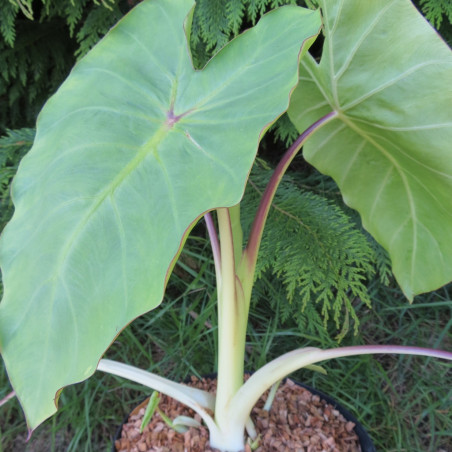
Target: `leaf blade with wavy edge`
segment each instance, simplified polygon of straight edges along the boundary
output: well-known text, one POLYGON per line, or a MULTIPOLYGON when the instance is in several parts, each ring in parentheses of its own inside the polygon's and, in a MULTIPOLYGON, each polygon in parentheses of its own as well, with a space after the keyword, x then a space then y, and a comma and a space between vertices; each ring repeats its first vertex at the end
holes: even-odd
POLYGON ((322 172, 333 177, 341 189, 345 202, 360 212, 365 228, 390 252, 395 276, 407 297, 438 288, 452 279, 452 157, 450 144, 452 140, 452 116, 450 106, 452 102, 452 53, 420 15, 408 0, 375 1, 371 2, 322 0, 326 37, 321 61, 318 65, 312 58, 303 58, 299 85, 292 97, 289 114, 299 131, 332 109, 338 112, 338 117, 309 140, 304 149, 305 158, 322 172))
POLYGON ((258 25, 231 42, 201 71, 195 71, 191 64, 183 23, 192 5, 192 0, 153 0, 143 2, 124 18, 74 69, 66 81, 40 114, 34 147, 23 161, 13 186, 13 195, 16 211, 1 240, 0 254, 5 290, 0 309, 0 343, 10 379, 25 410, 29 427, 34 428, 54 412, 59 390, 66 385, 83 380, 93 373, 100 357, 121 330, 132 320, 160 303, 169 273, 190 227, 202 213, 216 207, 233 205, 239 202, 261 135, 272 122, 287 109, 289 96, 297 82, 299 57, 320 29, 319 13, 288 6, 265 16, 258 25))

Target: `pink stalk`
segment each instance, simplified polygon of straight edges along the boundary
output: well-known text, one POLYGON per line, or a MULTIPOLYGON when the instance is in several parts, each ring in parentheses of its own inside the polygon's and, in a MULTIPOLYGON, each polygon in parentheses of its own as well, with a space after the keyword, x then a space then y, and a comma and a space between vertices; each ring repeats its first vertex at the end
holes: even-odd
POLYGON ((249 241, 245 251, 251 271, 253 272, 256 262, 263 231, 269 210, 280 182, 290 164, 308 138, 317 130, 336 117, 338 112, 332 111, 314 123, 303 132, 286 152, 281 160, 275 169, 263 195, 254 220, 251 230, 249 241))
POLYGON ((428 348, 410 346, 388 345, 364 345, 360 346, 353 346, 343 347, 336 349, 323 350, 324 359, 334 358, 340 356, 351 356, 367 354, 393 354, 414 355, 438 358, 448 360, 452 360, 452 352, 428 348))
POLYGON ((0 401, 0 407, 7 403, 9 400, 16 396, 16 395, 15 391, 12 391, 6 396, 2 399, 0 401))
POLYGON ((393 354, 416 355, 444 359, 452 361, 452 352, 426 348, 408 346, 378 345, 366 345, 364 346, 353 346, 322 350, 314 347, 310 347, 294 350, 279 357, 266 364, 252 375, 239 390, 230 404, 231 417, 236 424, 244 426, 252 409, 263 393, 275 383, 284 378, 293 372, 308 365, 314 364, 328 359, 368 354, 393 354))
MULTIPOLYGON (((373 354, 395 354, 424 356, 450 360, 452 361, 452 352, 441 350, 410 346, 388 345, 363 345, 361 346, 353 346, 334 348, 324 350, 313 347, 301 348, 287 353, 273 360, 254 373, 246 383, 245 385, 257 387, 255 380, 263 379, 268 385, 265 389, 286 376, 290 373, 308 365, 317 363, 325 360, 350 356, 373 354)), ((257 391, 255 403, 260 396, 257 391)))
POLYGON ((209 236, 211 244, 213 254, 216 274, 218 278, 221 273, 221 256, 219 240, 212 216, 210 212, 207 212, 204 216, 209 236))

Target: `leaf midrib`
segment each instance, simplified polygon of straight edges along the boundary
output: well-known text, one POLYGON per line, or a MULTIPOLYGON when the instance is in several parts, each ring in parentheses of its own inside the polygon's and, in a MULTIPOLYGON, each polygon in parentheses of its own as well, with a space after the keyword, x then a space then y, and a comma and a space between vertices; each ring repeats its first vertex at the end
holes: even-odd
POLYGON ((153 154, 157 162, 161 163, 157 151, 158 146, 166 137, 169 133, 170 129, 166 123, 163 123, 150 139, 140 148, 135 156, 116 176, 99 194, 95 196, 94 201, 88 209, 85 215, 80 219, 59 255, 55 268, 54 279, 58 278, 60 274, 72 247, 90 219, 104 202, 108 197, 112 196, 115 191, 123 182, 142 162, 149 154, 153 154))

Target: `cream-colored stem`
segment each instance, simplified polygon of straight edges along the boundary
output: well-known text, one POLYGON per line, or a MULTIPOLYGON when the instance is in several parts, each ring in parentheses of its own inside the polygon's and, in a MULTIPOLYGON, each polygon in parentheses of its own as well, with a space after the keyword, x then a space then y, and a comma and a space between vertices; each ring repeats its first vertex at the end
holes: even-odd
POLYGON ((208 427, 210 431, 216 430, 217 428, 214 421, 206 409, 213 410, 215 403, 215 396, 205 391, 180 384, 130 365, 106 359, 100 359, 97 370, 125 378, 141 384, 167 395, 177 400, 191 408, 200 415, 208 427))

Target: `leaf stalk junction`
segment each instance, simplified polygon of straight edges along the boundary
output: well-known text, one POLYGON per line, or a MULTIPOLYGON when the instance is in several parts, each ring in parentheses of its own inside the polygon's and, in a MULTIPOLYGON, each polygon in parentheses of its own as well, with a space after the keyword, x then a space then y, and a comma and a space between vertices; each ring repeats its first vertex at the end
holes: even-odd
POLYGON ((217 208, 216 213, 218 234, 213 216, 209 211, 204 216, 212 247, 217 283, 218 305, 218 340, 219 344, 217 384, 217 396, 202 390, 191 388, 129 365, 105 359, 100 360, 98 370, 119 376, 142 384, 176 399, 188 406, 200 415, 209 430, 211 447, 230 452, 239 452, 245 449, 245 428, 253 440, 256 434, 250 418, 251 410, 264 392, 293 371, 328 359, 365 354, 399 354, 427 356, 452 360, 452 353, 424 348, 401 346, 376 345, 345 347, 323 350, 311 347, 297 349, 273 360, 258 370, 244 383, 244 358, 249 308, 258 252, 266 220, 276 191, 288 167, 308 138, 323 126, 337 117, 337 112, 332 111, 307 128, 286 152, 274 171, 263 195, 254 220, 247 246, 243 249, 243 234, 240 224, 240 204, 229 208, 217 208))

